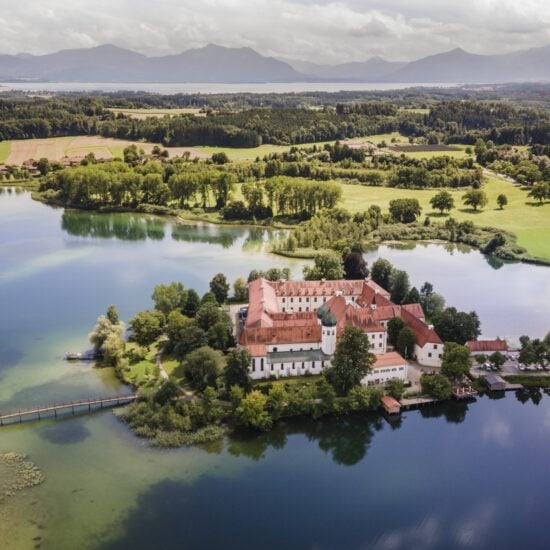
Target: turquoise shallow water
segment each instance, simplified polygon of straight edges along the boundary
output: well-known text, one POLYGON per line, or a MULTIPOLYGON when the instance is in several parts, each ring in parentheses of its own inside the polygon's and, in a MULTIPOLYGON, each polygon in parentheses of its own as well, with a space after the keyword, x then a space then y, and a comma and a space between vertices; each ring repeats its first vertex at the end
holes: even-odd
MULTIPOLYGON (((207 449, 153 450, 132 436, 111 412, 52 423, 11 427, 0 431, 0 450, 27 453, 46 475, 46 483, 0 503, 0 548, 9 548, 214 548, 225 547, 248 548, 391 548, 516 547, 521 539, 531 548, 544 547, 543 514, 548 507, 548 431, 550 424, 550 399, 536 392, 500 399, 407 413, 400 424, 389 424, 378 416, 283 424, 267 436, 242 435, 207 449)), ((265 245, 275 235, 270 231, 207 226, 177 226, 165 220, 117 214, 105 216, 54 209, 32 201, 28 193, 0 193, 0 409, 128 391, 108 371, 67 363, 61 358, 67 350, 83 349, 95 318, 114 302, 125 319, 149 305, 153 285, 177 279, 203 292, 214 274, 223 270, 231 280, 254 269, 289 265, 299 277, 303 263, 266 254, 265 245)), ((478 253, 427 245, 405 250, 384 247, 367 255, 369 262, 381 254, 409 272, 415 285, 429 279, 457 308, 478 310, 486 335, 543 335, 550 327, 550 279, 547 268, 517 264, 494 268, 478 253)))

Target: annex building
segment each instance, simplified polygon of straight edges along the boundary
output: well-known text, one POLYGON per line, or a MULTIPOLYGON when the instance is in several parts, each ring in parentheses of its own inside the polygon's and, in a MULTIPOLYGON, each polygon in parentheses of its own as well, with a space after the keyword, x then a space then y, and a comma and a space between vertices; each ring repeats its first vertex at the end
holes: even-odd
POLYGON ((271 281, 259 279, 249 283, 249 307, 239 343, 248 349, 252 357, 250 371, 252 379, 318 374, 329 367, 339 336, 346 326, 353 326, 361 329, 370 339, 373 353, 377 355, 376 365, 362 383, 382 385, 392 378, 407 378, 407 361, 396 352, 387 352, 387 326, 390 319, 399 315, 414 333, 416 341, 413 356, 417 362, 425 366, 440 367, 443 350, 443 343, 432 327, 426 323, 424 313, 420 304, 395 305, 391 300, 389 292, 370 279, 360 280, 313 281, 287 280, 271 281))

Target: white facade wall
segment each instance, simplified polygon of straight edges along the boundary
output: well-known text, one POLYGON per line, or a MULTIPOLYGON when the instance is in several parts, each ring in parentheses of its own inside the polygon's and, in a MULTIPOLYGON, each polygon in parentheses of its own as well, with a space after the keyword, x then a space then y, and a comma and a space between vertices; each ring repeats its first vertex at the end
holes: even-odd
POLYGON ((375 354, 381 354, 386 353, 387 347, 387 332, 372 332, 367 334, 371 342, 372 348, 372 352, 375 354))
POLYGON ((366 377, 362 379, 361 384, 365 386, 382 386, 392 379, 397 378, 406 382, 408 379, 408 365, 406 364, 386 367, 373 369, 366 377))
POLYGON ((325 355, 333 355, 335 351, 336 343, 336 326, 328 327, 322 326, 322 338, 321 349, 325 355))
POLYGON ((269 378, 272 376, 277 377, 303 376, 307 374, 321 374, 322 371, 330 366, 330 361, 306 361, 284 362, 286 363, 277 362, 269 363, 266 357, 254 357, 250 369, 250 375, 253 380, 257 380, 269 378))
POLYGON ((295 352, 310 350, 317 350, 321 348, 321 342, 310 342, 306 343, 301 343, 279 344, 271 344, 267 346, 267 352, 288 352, 297 351, 295 352))
MULTIPOLYGON (((335 295, 323 296, 277 296, 278 311, 281 312, 291 313, 315 311, 334 296, 339 294, 333 294, 335 295)), ((346 304, 355 303, 359 298, 361 294, 344 296, 346 304)))
POLYGON ((417 362, 421 365, 431 367, 441 367, 442 361, 443 348, 443 344, 426 343, 425 346, 421 347, 415 344, 415 355, 417 362))

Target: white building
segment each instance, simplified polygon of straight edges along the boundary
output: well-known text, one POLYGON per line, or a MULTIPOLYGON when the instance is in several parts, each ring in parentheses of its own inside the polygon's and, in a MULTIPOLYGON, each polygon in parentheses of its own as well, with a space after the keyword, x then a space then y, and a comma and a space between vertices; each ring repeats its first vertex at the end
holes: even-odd
MULTIPOLYGON (((252 356, 251 375, 253 379, 310 374, 319 374, 329 366, 339 336, 346 326, 353 326, 361 329, 370 339, 373 353, 383 358, 387 353, 387 324, 392 317, 401 316, 414 333, 416 340, 413 355, 420 364, 436 367, 440 366, 443 344, 432 328, 425 323, 423 310, 420 304, 396 305, 391 302, 389 293, 371 280, 341 281, 282 281, 271 282, 264 279, 259 279, 249 284, 249 305, 246 323, 240 338, 240 344, 248 349, 252 356)), ((407 362, 397 354, 388 354, 385 361, 402 362, 395 365, 375 366, 366 383, 384 383, 391 377, 406 378, 407 362)))

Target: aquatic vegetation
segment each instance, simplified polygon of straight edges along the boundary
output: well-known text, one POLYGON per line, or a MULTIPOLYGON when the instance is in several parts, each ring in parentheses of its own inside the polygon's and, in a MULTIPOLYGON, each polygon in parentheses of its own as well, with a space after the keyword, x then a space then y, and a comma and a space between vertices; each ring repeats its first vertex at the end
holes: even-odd
POLYGON ((14 496, 22 490, 42 484, 45 480, 45 476, 37 466, 28 459, 27 455, 15 452, 0 453, 0 503, 5 500, 14 496))

